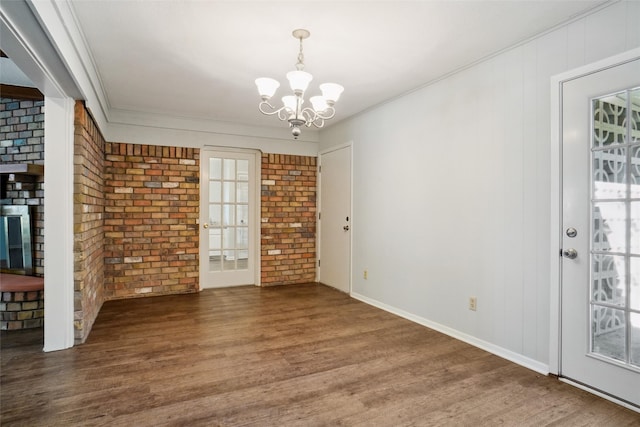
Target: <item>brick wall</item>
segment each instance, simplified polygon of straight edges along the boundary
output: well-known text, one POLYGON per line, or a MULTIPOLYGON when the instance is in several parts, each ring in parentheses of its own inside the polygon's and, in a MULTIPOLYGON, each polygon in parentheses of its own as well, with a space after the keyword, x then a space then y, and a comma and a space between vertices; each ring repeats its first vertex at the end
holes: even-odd
POLYGON ((315 281, 316 237, 316 186, 317 170, 315 157, 272 154, 262 154, 261 210, 261 285, 265 286, 311 282, 315 281))
POLYGON ((41 328, 44 324, 44 290, 31 290, 27 291, 20 291, 2 292, 2 299, 0 303, 0 330, 15 330, 35 328, 41 328))
MULTIPOLYGON (((0 162, 10 164, 18 163, 39 164, 44 165, 44 100, 23 100, 4 98, 0 98, 0 162)), ((44 190, 44 177, 31 175, 16 175, 14 181, 9 181, 5 175, 0 182, 3 187, 1 204, 14 205, 29 205, 32 224, 32 248, 33 276, 44 276, 44 190)))
POLYGON ((199 239, 197 222, 199 211, 199 149, 118 143, 106 143, 105 148, 105 211, 104 220, 105 298, 112 299, 194 292, 198 291, 199 239))
POLYGON ((77 101, 75 107, 74 166, 74 329, 76 342, 85 342, 104 300, 104 272, 103 247, 104 237, 103 222, 104 200, 104 184, 102 174, 104 166, 103 153, 105 141, 96 125, 81 101, 77 101))

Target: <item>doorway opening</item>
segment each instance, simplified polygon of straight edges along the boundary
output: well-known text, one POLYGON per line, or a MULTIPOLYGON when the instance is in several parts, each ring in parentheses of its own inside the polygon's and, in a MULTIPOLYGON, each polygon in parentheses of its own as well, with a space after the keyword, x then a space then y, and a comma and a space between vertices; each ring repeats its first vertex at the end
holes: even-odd
MULTIPOLYGON (((4 332, 44 327, 44 96, 36 89, 32 87, 11 85, 15 81, 2 79, 0 91, 0 142, 0 219, 0 289, 2 293, 1 328, 4 332)), ((1 59, 3 70, 15 68, 5 54, 1 59)))
POLYGON ((10 346, 23 347, 32 346, 36 351, 42 349, 44 342, 44 311, 45 307, 44 290, 44 95, 29 82, 26 77, 11 77, 21 72, 4 53, 0 52, 3 79, 0 83, 0 163, 0 291, 2 298, 0 305, 0 325, 3 351, 10 346))

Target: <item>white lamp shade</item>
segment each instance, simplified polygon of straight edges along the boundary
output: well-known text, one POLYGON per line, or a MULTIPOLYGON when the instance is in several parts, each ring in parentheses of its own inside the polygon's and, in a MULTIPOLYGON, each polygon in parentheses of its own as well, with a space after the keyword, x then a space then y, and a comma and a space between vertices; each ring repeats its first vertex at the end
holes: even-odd
POLYGON ((280 84, 277 80, 270 78, 259 78, 255 80, 255 82, 259 93, 262 98, 271 98, 275 93, 278 88, 279 88, 280 84))
POLYGON ((320 113, 324 111, 328 108, 327 102, 323 96, 314 96, 310 98, 311 105, 312 103, 313 108, 316 112, 320 113))
POLYGON ((298 70, 288 72, 286 76, 289 81, 291 89, 295 92, 303 92, 307 89, 309 84, 313 78, 311 74, 304 71, 298 70))
MULTIPOLYGON (((282 101, 284 105, 290 113, 295 113, 297 110, 297 103, 299 98, 295 96, 291 95, 287 96, 282 97, 282 101)), ((300 98, 300 104, 301 106, 304 101, 305 100, 301 99, 300 98)))
POLYGON ((322 92, 322 95, 328 103, 336 103, 344 89, 341 85, 333 83, 324 83, 319 86, 322 92))

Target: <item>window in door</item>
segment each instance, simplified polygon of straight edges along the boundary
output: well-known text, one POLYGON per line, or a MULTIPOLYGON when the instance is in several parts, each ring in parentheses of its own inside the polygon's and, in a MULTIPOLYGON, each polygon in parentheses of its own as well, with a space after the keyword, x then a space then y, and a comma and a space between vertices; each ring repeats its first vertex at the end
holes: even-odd
POLYGON ((247 270, 248 266, 249 250, 249 161, 244 159, 211 157, 210 162, 209 195, 209 271, 247 270))
POLYGON ((592 218, 590 320, 591 325, 590 354, 606 359, 633 369, 640 369, 640 88, 635 88, 592 100, 592 199, 591 206, 592 218))

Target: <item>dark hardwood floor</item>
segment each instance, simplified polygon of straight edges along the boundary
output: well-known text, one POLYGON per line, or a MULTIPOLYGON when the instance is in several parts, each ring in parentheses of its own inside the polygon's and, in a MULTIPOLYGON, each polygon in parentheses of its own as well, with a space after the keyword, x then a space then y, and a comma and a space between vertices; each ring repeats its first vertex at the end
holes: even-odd
POLYGON ((429 329, 367 305, 330 288, 313 284, 270 288, 247 287, 207 290, 197 294, 105 302, 87 343, 68 350, 43 354, 41 332, 2 332, 0 389, 1 426, 161 426, 166 425, 211 426, 323 426, 327 425, 364 426, 480 425, 539 426, 545 425, 576 426, 640 426, 640 415, 553 379, 534 372, 429 329))

